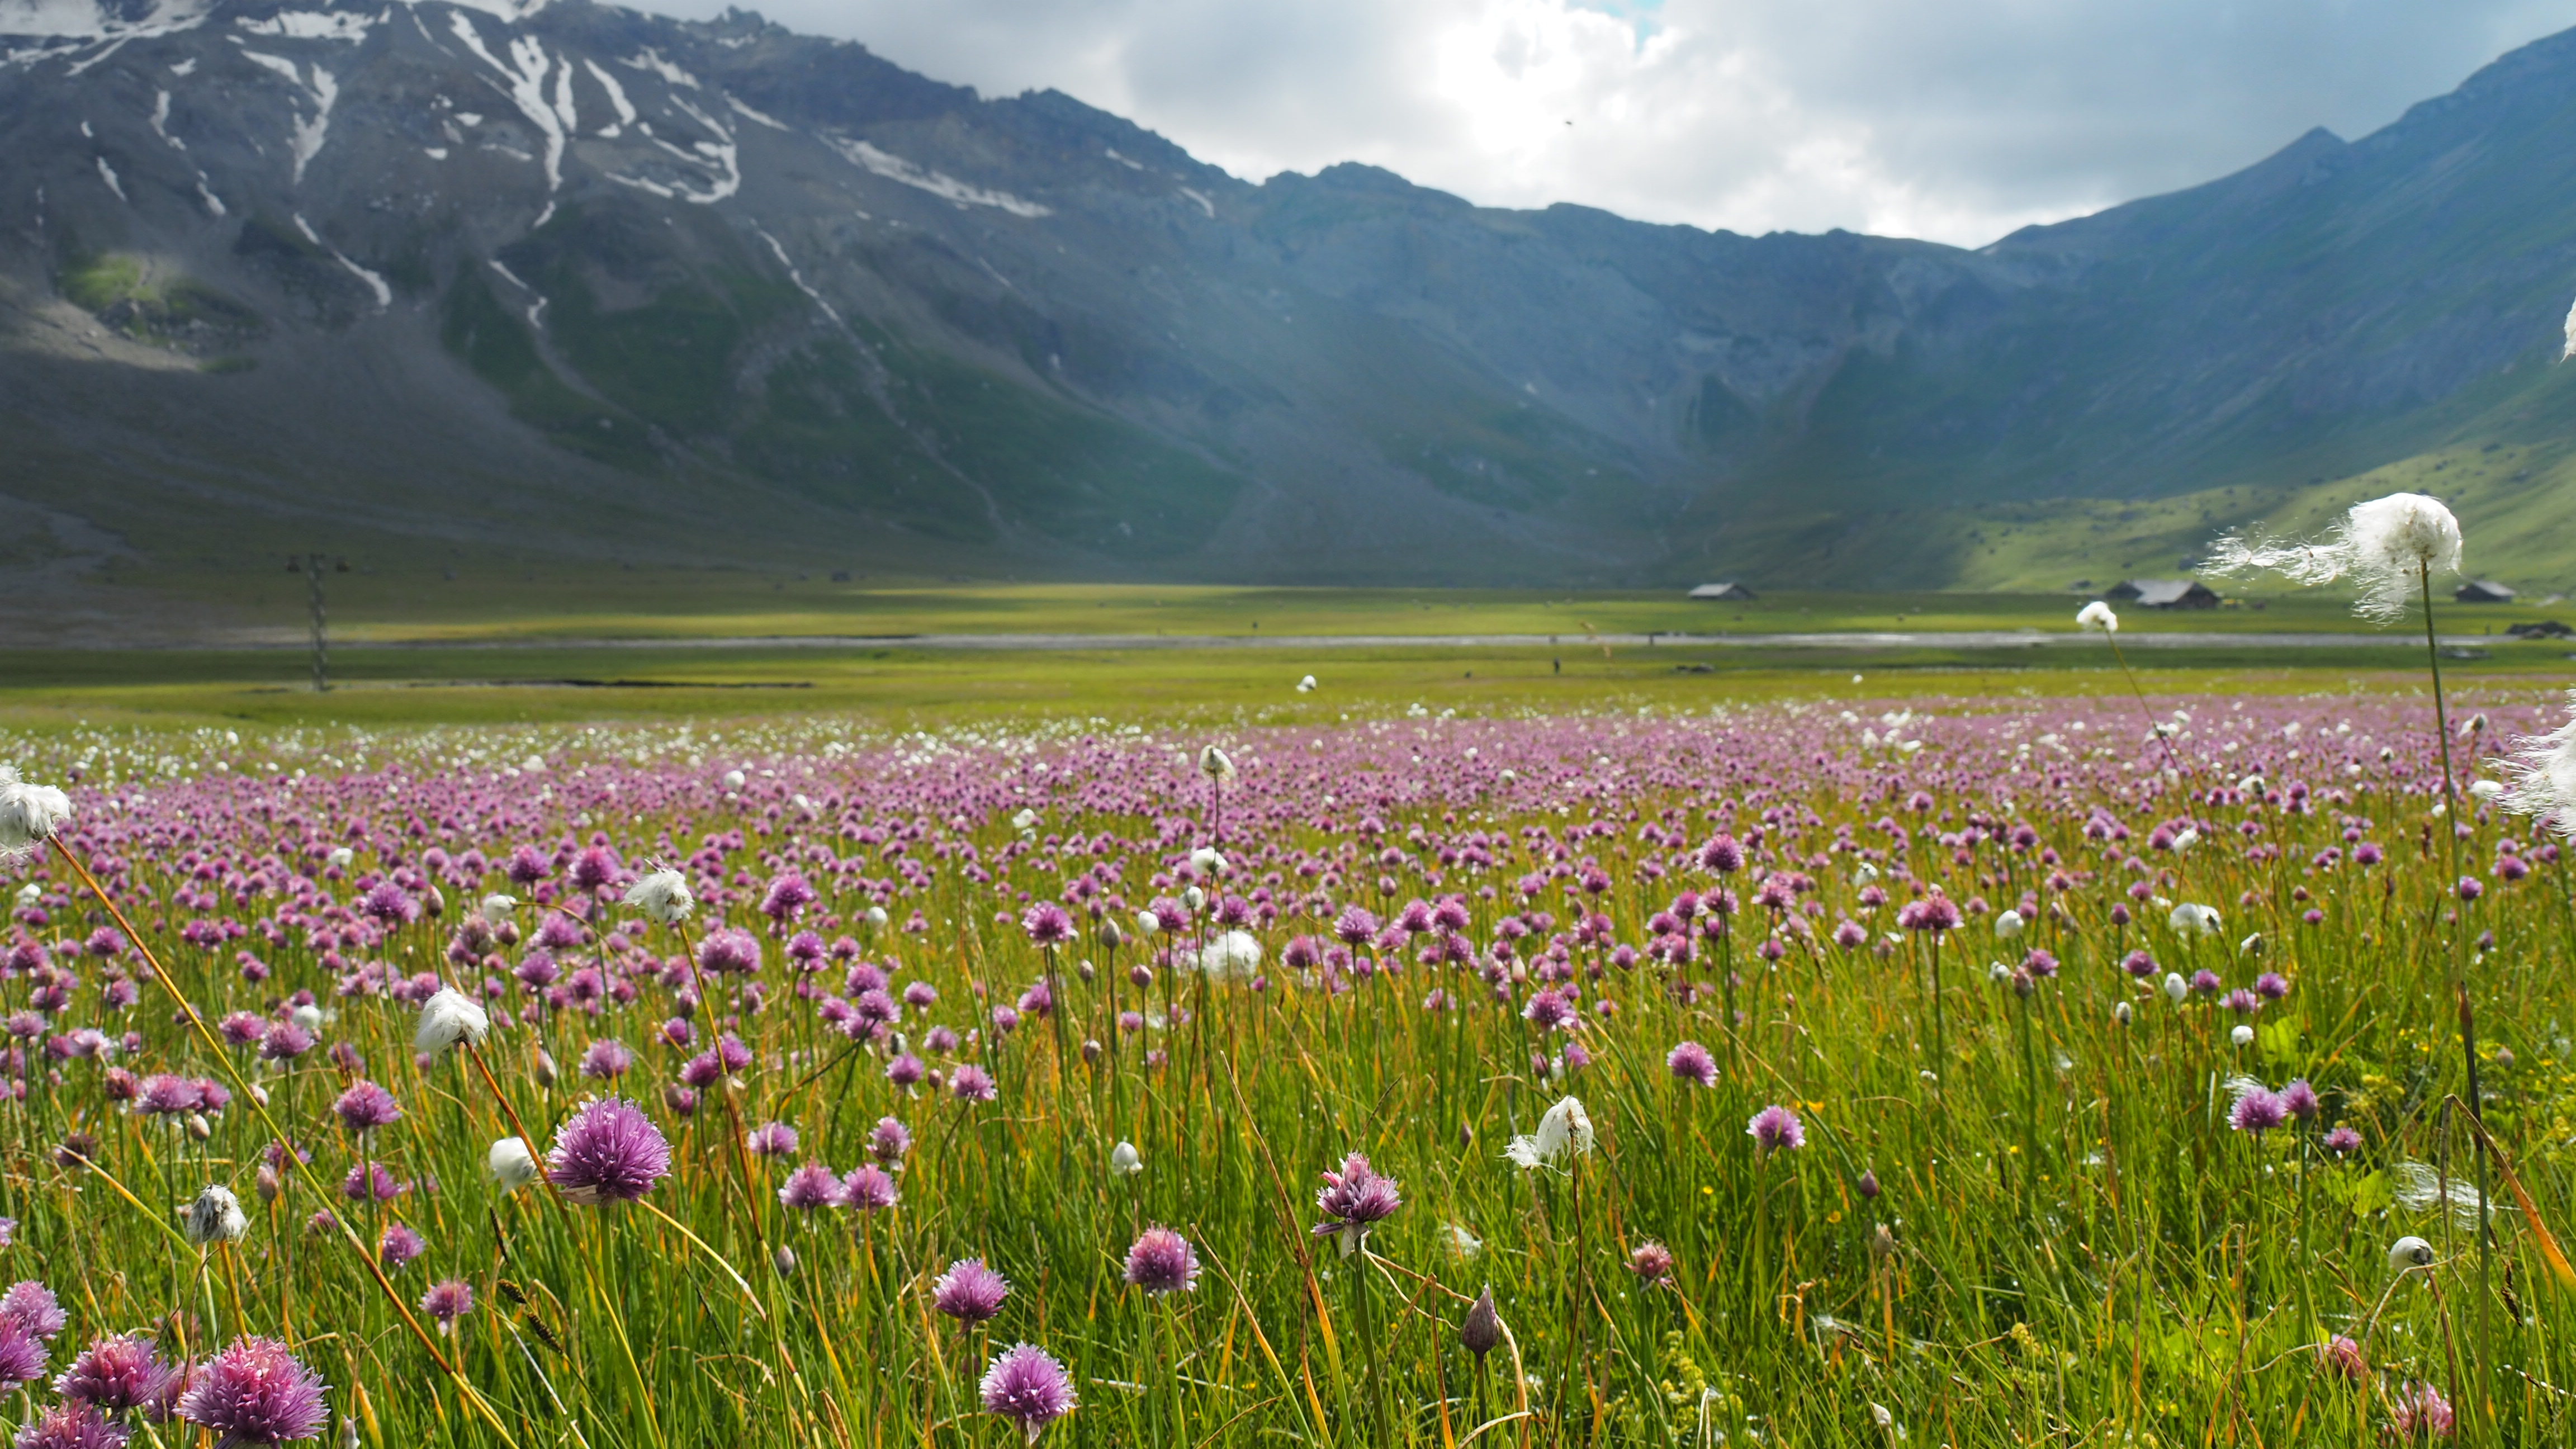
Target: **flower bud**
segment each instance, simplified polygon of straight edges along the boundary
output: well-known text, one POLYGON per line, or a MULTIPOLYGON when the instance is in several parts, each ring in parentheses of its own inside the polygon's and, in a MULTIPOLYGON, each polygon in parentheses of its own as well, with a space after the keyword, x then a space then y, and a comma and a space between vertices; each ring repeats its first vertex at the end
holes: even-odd
POLYGON ((1483 1360, 1501 1341, 1499 1317, 1488 1285, 1470 1308, 1459 1330, 1461 1344, 1477 1357, 1480 1369, 1483 1360))

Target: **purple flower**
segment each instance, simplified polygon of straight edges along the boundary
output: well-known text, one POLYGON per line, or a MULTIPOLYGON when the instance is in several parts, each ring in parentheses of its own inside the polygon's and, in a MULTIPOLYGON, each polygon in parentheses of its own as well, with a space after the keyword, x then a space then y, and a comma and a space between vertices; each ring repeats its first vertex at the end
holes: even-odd
POLYGON ((156 1413, 164 1412, 179 1386, 180 1371, 158 1359, 155 1342, 149 1335, 139 1333, 94 1339, 54 1382, 54 1391, 67 1401, 89 1405, 106 1412, 140 1409, 156 1413))
POLYGON ((959 1066, 951 1079, 951 1091, 956 1098, 962 1101, 988 1103, 996 1099, 997 1089, 992 1077, 979 1066, 970 1063, 959 1066))
POLYGON ((1731 835, 1721 833, 1712 837, 1701 849, 1699 859, 1703 869, 1722 874, 1731 874, 1740 870, 1744 863, 1742 849, 1731 835))
POLYGON ((1650 1241, 1642 1244, 1631 1253, 1630 1269, 1642 1282, 1653 1283, 1669 1277, 1674 1267, 1674 1257, 1668 1248, 1657 1242, 1650 1241))
POLYGON ((1010 1291, 1009 1283, 980 1259, 964 1259, 953 1264, 934 1283, 934 1306, 941 1312, 968 1324, 982 1323, 995 1317, 1010 1291))
POLYGON ((2282 1095, 2260 1087, 2255 1087, 2239 1096, 2230 1113, 2230 1124, 2233 1129, 2258 1135, 2281 1125, 2289 1118, 2289 1108, 2282 1095))
POLYGON ((268 1026, 260 1038, 259 1054, 262 1059, 273 1062, 291 1061, 313 1048, 314 1040, 311 1034, 293 1022, 277 1022, 268 1026))
POLYGON ((377 885, 364 894, 359 907, 362 913, 388 927, 398 927, 410 924, 419 918, 419 905, 409 894, 389 880, 377 885))
POLYGON ((43 1378, 49 1355, 45 1343, 12 1318, 0 1318, 0 1392, 6 1392, 43 1378))
POLYGON ((1355 904, 1344 908, 1333 925, 1333 934, 1347 946, 1357 948, 1369 941, 1379 929, 1377 919, 1365 908, 1355 904))
POLYGON ((298 1363, 283 1342, 252 1336, 237 1339, 194 1372, 177 1405, 181 1417, 217 1433, 220 1447, 275 1444, 317 1437, 326 1423, 323 1381, 298 1363))
POLYGON ((848 1175, 841 1183, 839 1200, 843 1206, 853 1211, 870 1212, 885 1210, 897 1204, 898 1195, 894 1180, 874 1164, 863 1164, 848 1175))
POLYGON ((746 931, 738 929, 720 929, 709 932, 699 945, 697 963, 702 970, 714 973, 748 974, 757 971, 762 961, 759 940, 746 931))
POLYGON ((1189 1242, 1180 1233, 1163 1226, 1150 1226, 1136 1239, 1125 1260, 1125 1281, 1152 1295, 1192 1291, 1200 1265, 1189 1242))
POLYGON ((49 1342, 68 1326, 68 1318, 52 1291, 39 1281, 29 1279, 14 1283, 0 1298, 0 1317, 14 1322, 31 1336, 49 1342))
POLYGON ((900 1088, 909 1088, 919 1084, 926 1072, 925 1065, 919 1057, 904 1052, 888 1062, 884 1074, 889 1083, 900 1088))
POLYGON ((344 1091, 334 1103, 334 1109, 346 1129, 354 1133, 364 1133, 388 1126, 402 1117, 402 1110, 390 1092, 373 1082, 361 1080, 344 1091))
POLYGON ((386 1224, 381 1235, 378 1252, 380 1263, 387 1272, 397 1272, 420 1255, 426 1246, 419 1234, 407 1225, 397 1221, 386 1224))
POLYGON ((1717 1065, 1710 1050, 1695 1041, 1685 1040, 1674 1047, 1667 1055, 1667 1067, 1675 1078, 1706 1088, 1713 1086, 1717 1078, 1717 1065))
POLYGON ((595 1079, 613 1081, 632 1068, 635 1054, 620 1041, 603 1038, 592 1042, 581 1059, 579 1071, 582 1076, 595 1079))
POLYGON ((1032 943, 1043 948, 1052 948, 1069 940, 1074 933, 1072 920, 1063 909, 1052 901, 1039 901, 1029 907, 1019 922, 1032 943))
POLYGON ((2292 1116, 2302 1121, 2312 1120, 2321 1108, 2315 1089, 2304 1079, 2296 1079, 2289 1083, 2280 1094, 2285 1108, 2292 1116))
POLYGON ((621 1098, 611 1097, 586 1105, 559 1129, 547 1163, 547 1173, 569 1201, 585 1204, 642 1199, 670 1170, 670 1150, 666 1139, 637 1106, 621 1098))
POLYGON ((2400 1440, 2422 1438, 2447 1438, 2452 1436, 2455 1426, 2454 1410, 2435 1386, 2428 1383, 2414 1383, 2404 1387, 2393 1396, 2391 1403, 2392 1426, 2400 1440))
POLYGON ((1324 1186, 1317 1193, 1316 1204, 1330 1219, 1312 1229, 1315 1236, 1337 1235, 1344 1257, 1358 1251, 1372 1225, 1385 1219, 1401 1206, 1400 1183, 1375 1172, 1364 1154, 1348 1153, 1339 1171, 1327 1171, 1320 1175, 1324 1186))
POLYGON ((799 1141, 799 1134, 795 1128, 782 1122, 770 1122, 756 1127, 746 1134, 746 1145, 749 1152, 756 1156, 785 1156, 794 1153, 799 1141))
POLYGON ((448 1331, 454 1322, 473 1309, 474 1295, 471 1286, 462 1280, 450 1278, 433 1285, 424 1295, 419 1305, 422 1311, 437 1320, 442 1332, 448 1331))
POLYGON ((1958 906, 1946 896, 1935 894, 1910 902, 1899 911, 1898 924, 1902 929, 1942 933, 1957 928, 1963 920, 1958 906))
POLYGON ((2338 1157, 2343 1157, 2359 1150, 2363 1141, 2357 1130, 2348 1125, 2340 1125, 2327 1132, 2321 1144, 2338 1157))
POLYGON ((778 1199, 784 1206, 801 1211, 812 1211, 835 1203, 840 1197, 840 1180, 827 1166, 809 1161, 792 1171, 778 1190, 778 1199))
POLYGON ((817 897, 814 891, 801 876, 791 871, 781 875, 771 882, 759 907, 761 913, 781 923, 794 919, 806 905, 811 904, 817 897))
POLYGON ((20 1430, 13 1442, 14 1449, 125 1449, 132 1431, 109 1421, 95 1408, 85 1404, 65 1403, 43 1411, 36 1420, 20 1430))
POLYGON ((1747 1131, 1763 1152, 1802 1148, 1804 1141, 1803 1124, 1793 1111, 1777 1104, 1764 1107, 1749 1120, 1747 1131))
POLYGON ((370 1162, 352 1167, 342 1181, 341 1191, 351 1202, 387 1201, 402 1194, 406 1189, 382 1163, 370 1162))
POLYGON ((1021 1342, 996 1357, 981 1380, 980 1391, 987 1412, 1016 1421, 1030 1445, 1049 1423, 1078 1407, 1074 1390, 1063 1366, 1049 1354, 1033 1346, 1021 1342))
POLYGON ((901 1162, 911 1146, 912 1138, 904 1124, 890 1116, 881 1118, 871 1130, 868 1141, 870 1155, 882 1166, 892 1167, 901 1162))

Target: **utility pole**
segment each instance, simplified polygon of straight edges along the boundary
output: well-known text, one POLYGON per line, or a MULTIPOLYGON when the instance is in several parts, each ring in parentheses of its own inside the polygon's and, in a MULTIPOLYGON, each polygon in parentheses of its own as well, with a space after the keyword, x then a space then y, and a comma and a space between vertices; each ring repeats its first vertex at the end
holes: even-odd
POLYGON ((317 693, 329 693, 326 622, 327 618, 323 578, 326 571, 348 572, 349 566, 345 558, 333 558, 318 552, 310 552, 298 557, 290 557, 286 568, 290 573, 302 572, 307 580, 311 643, 311 668, 314 687, 317 693))

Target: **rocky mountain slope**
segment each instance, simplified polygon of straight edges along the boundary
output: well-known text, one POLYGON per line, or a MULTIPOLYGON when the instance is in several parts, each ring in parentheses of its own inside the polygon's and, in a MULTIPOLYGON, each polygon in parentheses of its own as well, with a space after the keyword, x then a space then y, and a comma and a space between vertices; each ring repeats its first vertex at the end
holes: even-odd
POLYGON ((2012 555, 2053 571, 2120 532, 2127 500, 2201 496, 2196 522, 2236 522, 2421 454, 2506 441, 2524 461, 2496 495, 2527 514, 2576 432, 2554 345, 2576 257, 2576 32, 2528 46, 2357 144, 2317 132, 2238 176, 1970 250, 1845 234, 1746 236, 1640 224, 1579 207, 1489 211, 1363 166, 1246 184, 1128 123, 1053 92, 990 100, 741 13, 694 25, 576 0, 354 6, 253 0, 0 0, 0 512, 30 520, 0 544, 0 565, 115 541, 122 568, 222 568, 318 546, 430 566, 461 559, 720 561, 945 572, 1284 580, 1637 583, 1732 571, 1774 582, 1934 585, 1975 577, 2017 526, 2065 543, 2012 555))

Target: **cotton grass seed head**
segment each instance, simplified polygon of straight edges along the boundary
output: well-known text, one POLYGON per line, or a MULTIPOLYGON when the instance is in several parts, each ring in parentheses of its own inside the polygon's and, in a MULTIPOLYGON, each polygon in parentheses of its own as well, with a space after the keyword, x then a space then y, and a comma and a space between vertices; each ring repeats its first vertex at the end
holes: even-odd
POLYGON ((221 1185, 208 1185, 191 1204, 184 1214, 183 1229, 190 1242, 200 1246, 238 1242, 247 1234, 249 1225, 247 1217, 234 1193, 221 1185))
POLYGON ((665 868, 652 871, 636 880, 623 895, 623 902, 658 923, 669 925, 689 919, 695 907, 694 897, 684 877, 679 871, 665 868))
POLYGON ((73 811, 68 797, 58 788, 22 782, 14 766, 0 764, 0 861, 23 859, 52 837, 73 811))
POLYGON ((2213 543, 2203 564, 2205 571, 2221 575, 2271 571, 2302 585, 2315 586, 2350 579, 2359 591, 2355 612, 2378 623, 2391 623, 2402 617, 2411 598, 2433 573, 2459 571, 2464 543, 2458 521, 2440 501, 2421 494, 2403 492, 2353 505, 2322 541, 2303 543, 2262 540, 2231 532, 2213 543))

